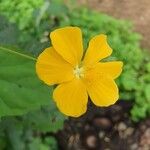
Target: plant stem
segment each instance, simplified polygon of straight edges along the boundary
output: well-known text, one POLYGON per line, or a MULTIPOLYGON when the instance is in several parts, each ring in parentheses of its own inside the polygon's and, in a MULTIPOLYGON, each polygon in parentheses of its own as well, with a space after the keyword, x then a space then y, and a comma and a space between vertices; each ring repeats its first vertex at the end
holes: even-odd
POLYGON ((35 58, 31 56, 29 56, 25 54, 17 52, 7 48, 3 47, 0 46, 0 49, 4 51, 6 51, 10 53, 18 55, 28 59, 36 61, 36 58, 35 58))

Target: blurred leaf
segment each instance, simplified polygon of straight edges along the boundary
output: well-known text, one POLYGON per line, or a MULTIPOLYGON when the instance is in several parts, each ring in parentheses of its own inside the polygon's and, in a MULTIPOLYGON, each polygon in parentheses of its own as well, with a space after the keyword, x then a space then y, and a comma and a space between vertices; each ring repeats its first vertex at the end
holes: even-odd
POLYGON ((45 143, 46 143, 50 146, 51 150, 58 150, 57 142, 56 139, 55 139, 52 137, 48 137, 45 139, 45 143))
POLYGON ((10 22, 15 23, 16 23, 20 30, 29 29, 27 28, 32 28, 33 24, 35 24, 35 19, 34 21, 33 14, 34 10, 38 9, 42 4, 43 6, 44 0, 28 0, 24 1, 12 0, 14 1, 10 0, 1 0, 0 3, 0 14, 6 16, 10 22))
POLYGON ((51 13, 51 16, 59 16, 64 15, 67 11, 68 10, 66 6, 62 0, 51 0, 50 5, 48 11, 50 15, 51 13))
POLYGON ((42 18, 49 7, 50 3, 49 1, 45 1, 39 12, 39 13, 36 19, 36 26, 39 26, 40 23, 42 18))
POLYGON ((29 145, 29 150, 49 150, 49 146, 47 145, 42 144, 41 139, 39 138, 34 138, 30 144, 29 145))
POLYGON ((145 95, 147 99, 149 102, 150 104, 150 84, 149 84, 144 87, 145 89, 144 88, 145 95))
POLYGON ((134 121, 139 121, 141 119, 146 117, 147 113, 148 105, 141 105, 143 106, 138 105, 134 105, 133 109, 131 110, 132 118, 134 121))
POLYGON ((2 16, 0 16, 0 44, 3 45, 1 44, 6 45, 15 45, 15 44, 17 45, 19 37, 19 31, 15 25, 14 24, 10 24, 6 21, 8 20, 2 16))
MULTIPOLYGON (((1 150, 5 149, 6 145, 7 145, 6 138, 2 136, 0 136, 0 146, 1 150)), ((2 133, 1 132, 1 134, 2 134, 2 133)))
POLYGON ((52 100, 49 105, 45 107, 43 107, 39 110, 32 112, 31 112, 23 117, 24 119, 24 124, 27 124, 32 125, 33 129, 35 129, 39 131, 48 132, 55 132, 59 130, 60 129, 62 129, 64 121, 66 118, 63 114, 62 115, 56 107, 54 102, 52 100))
POLYGON ((136 88, 137 84, 136 72, 132 71, 134 70, 130 70, 127 72, 123 72, 122 76, 121 81, 124 86, 126 90, 131 90, 136 88))
POLYGON ((146 66, 148 72, 150 73, 150 61, 146 66))
POLYGON ((20 115, 25 113, 31 110, 39 108, 42 105, 47 105, 49 102, 51 98, 50 94, 51 88, 49 88, 42 84, 37 77, 37 76, 35 72, 35 63, 33 60, 29 60, 18 55, 13 54, 6 52, 1 49, 0 50, 0 116, 15 115, 20 115))

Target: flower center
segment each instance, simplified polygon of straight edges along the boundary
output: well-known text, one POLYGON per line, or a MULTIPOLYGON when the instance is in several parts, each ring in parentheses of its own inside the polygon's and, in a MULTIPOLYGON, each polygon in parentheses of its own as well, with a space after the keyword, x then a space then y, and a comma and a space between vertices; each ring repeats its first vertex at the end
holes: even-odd
POLYGON ((79 79, 80 78, 84 76, 84 72, 83 74, 84 70, 83 67, 76 66, 73 71, 73 73, 75 76, 75 77, 79 79))

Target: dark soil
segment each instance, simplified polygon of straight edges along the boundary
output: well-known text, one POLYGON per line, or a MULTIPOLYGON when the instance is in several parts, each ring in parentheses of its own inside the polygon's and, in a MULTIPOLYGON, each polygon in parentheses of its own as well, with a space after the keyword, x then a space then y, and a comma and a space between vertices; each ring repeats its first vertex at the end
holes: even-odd
POLYGON ((117 18, 125 19, 130 20, 135 24, 135 30, 142 34, 143 35, 142 46, 147 48, 150 49, 150 41, 149 43, 150 35, 150 0, 78 0, 79 3, 88 5, 91 8, 108 14, 117 18))
POLYGON ((118 103, 112 106, 105 108, 99 108, 90 103, 86 114, 79 118, 71 118, 67 121, 66 121, 64 125, 64 129, 60 131, 56 134, 56 137, 58 141, 59 147, 60 150, 150 150, 150 118, 139 123, 135 123, 131 121, 129 114, 132 104, 128 102, 124 101, 119 101, 118 103))

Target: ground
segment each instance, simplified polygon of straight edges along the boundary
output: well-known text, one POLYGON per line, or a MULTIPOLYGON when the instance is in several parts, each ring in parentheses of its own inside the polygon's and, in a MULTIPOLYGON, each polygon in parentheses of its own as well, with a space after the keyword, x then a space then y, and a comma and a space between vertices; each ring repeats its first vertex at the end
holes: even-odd
POLYGON ((130 110, 132 106, 132 104, 126 101, 121 101, 120 99, 115 105, 105 108, 99 108, 95 106, 90 102, 87 113, 79 118, 71 118, 67 121, 66 121, 64 125, 64 129, 59 131, 55 136, 58 142, 60 150, 150 150, 150 118, 148 118, 138 123, 133 122, 131 119, 130 114, 130 110))
POLYGON ((149 43, 150 35, 150 0, 78 0, 81 4, 85 4, 89 6, 91 8, 97 10, 101 12, 104 12, 116 18, 118 18, 130 20, 135 24, 135 30, 141 33, 143 37, 142 43, 142 47, 144 47, 150 49, 150 41, 149 43))

